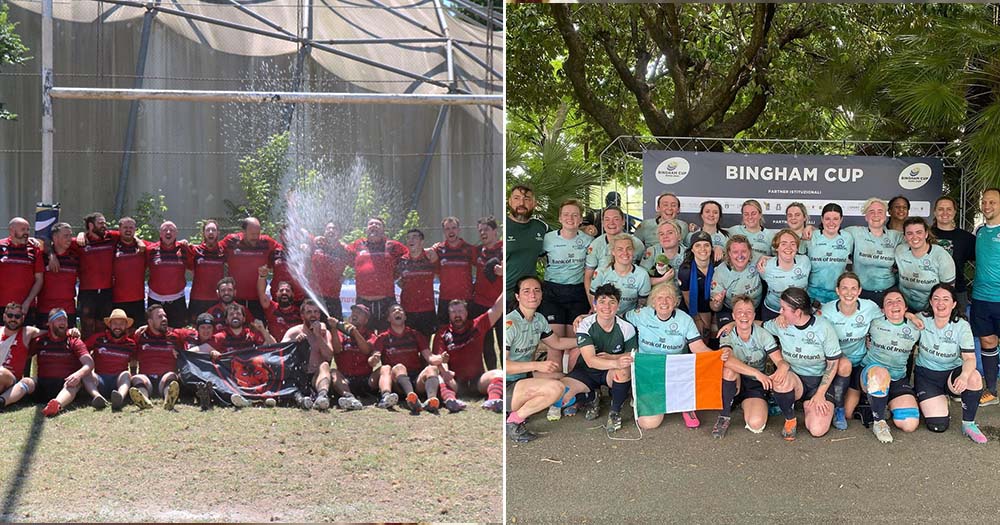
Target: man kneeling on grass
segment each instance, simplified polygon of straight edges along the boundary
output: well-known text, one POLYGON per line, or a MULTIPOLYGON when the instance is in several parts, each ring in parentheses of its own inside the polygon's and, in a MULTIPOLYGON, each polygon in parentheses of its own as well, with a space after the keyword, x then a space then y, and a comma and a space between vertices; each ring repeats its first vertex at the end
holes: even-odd
POLYGON ((416 415, 423 409, 433 412, 439 408, 438 389, 441 383, 437 365, 442 364, 441 356, 431 355, 427 339, 423 334, 405 325, 406 313, 400 305, 394 304, 387 309, 389 325, 389 329, 377 336, 373 342, 374 351, 370 359, 371 366, 378 369, 380 387, 387 373, 403 395, 412 414, 416 415), (427 397, 426 403, 421 404, 416 390, 423 390, 427 397))
POLYGON ((78 337, 69 337, 67 333, 68 327, 68 317, 64 309, 54 307, 48 315, 48 331, 33 340, 30 353, 37 356, 37 385, 35 396, 37 402, 47 403, 43 410, 43 414, 48 417, 54 416, 71 403, 86 381, 88 392, 94 395, 95 401, 100 397, 96 390, 96 381, 91 379, 91 373, 94 368, 94 362, 85 345, 78 337))
POLYGON ((168 326, 167 314, 161 304, 151 304, 146 310, 147 325, 138 329, 135 334, 137 346, 136 360, 132 363, 138 365, 138 373, 133 374, 129 394, 134 404, 142 410, 153 407, 149 397, 158 395, 164 398, 164 408, 171 411, 179 398, 180 386, 176 370, 176 360, 178 352, 187 351, 185 337, 168 326))

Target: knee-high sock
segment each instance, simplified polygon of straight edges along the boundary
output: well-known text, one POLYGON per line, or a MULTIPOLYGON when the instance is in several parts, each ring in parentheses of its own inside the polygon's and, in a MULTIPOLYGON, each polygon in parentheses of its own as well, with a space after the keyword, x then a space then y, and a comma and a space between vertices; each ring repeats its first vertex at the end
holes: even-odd
POLYGON ((489 384, 487 388, 487 400, 499 399, 503 399, 504 389, 504 379, 498 377, 492 379, 489 384))
POLYGON ((963 421, 968 422, 974 421, 978 408, 982 390, 972 390, 968 389, 961 393, 962 407, 962 417, 963 421))
POLYGON ((412 383, 408 375, 404 374, 400 374, 396 380, 397 383, 403 391, 406 396, 413 392, 413 388, 412 383))
POLYGON ((787 420, 795 418, 794 408, 795 398, 795 394, 793 390, 792 392, 782 392, 784 393, 775 392, 772 394, 775 401, 781 410, 784 417, 787 420))
POLYGON ((446 401, 446 402, 450 399, 455 399, 456 397, 455 393, 445 382, 441 382, 439 386, 440 391, 442 400, 446 401))
POLYGON ((425 390, 427 398, 437 397, 440 380, 439 376, 430 376, 425 379, 425 390))
POLYGON ((737 388, 736 381, 722 380, 722 410, 720 415, 730 417, 733 400, 737 392, 737 388))
POLYGON ((613 381, 611 389, 611 396, 612 400, 611 407, 611 411, 619 412, 627 398, 631 388, 631 382, 621 382, 613 381))
POLYGON ((981 353, 982 362, 986 387, 994 396, 997 392, 998 374, 998 366, 1000 366, 1000 354, 998 354, 998 348, 982 348, 981 353))
POLYGON ((888 402, 888 396, 875 396, 869 393, 868 398, 874 421, 885 420, 885 418, 888 402))
POLYGON ((846 391, 850 382, 850 376, 842 376, 836 375, 832 381, 830 387, 834 400, 835 407, 839 408, 843 408, 844 404, 844 399, 846 391))

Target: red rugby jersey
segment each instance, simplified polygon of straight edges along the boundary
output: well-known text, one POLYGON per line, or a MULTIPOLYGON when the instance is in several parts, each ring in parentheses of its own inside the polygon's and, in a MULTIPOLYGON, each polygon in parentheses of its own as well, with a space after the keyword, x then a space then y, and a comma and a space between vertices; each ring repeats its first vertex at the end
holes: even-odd
POLYGON ((433 284, 437 266, 428 259, 422 252, 419 257, 414 259, 409 253, 401 259, 397 269, 400 279, 400 303, 405 312, 433 312, 435 308, 433 284))
POLYGON ((168 330, 166 334, 154 335, 148 328, 144 334, 136 339, 137 347, 136 357, 138 362, 140 374, 146 374, 161 375, 167 372, 176 371, 176 352, 186 351, 186 344, 183 338, 173 330, 168 330))
POLYGON ((127 245, 121 240, 115 245, 113 268, 113 283, 112 300, 116 303, 120 303, 141 301, 145 299, 146 267, 146 254, 140 251, 137 241, 127 245))
POLYGON ((286 308, 281 308, 276 301, 271 301, 270 305, 265 311, 267 326, 269 331, 276 341, 281 341, 288 329, 294 326, 302 323, 300 311, 300 307, 294 303, 286 308))
POLYGON ((5 305, 11 302, 22 304, 25 300, 34 284, 35 274, 44 272, 43 259, 41 250, 28 244, 14 245, 9 237, 0 240, 0 283, 0 305, 5 305))
POLYGON ((475 266, 476 256, 476 247, 468 243, 461 238, 456 246, 450 246, 446 243, 440 243, 435 249, 438 255, 438 265, 440 277, 439 300, 445 302, 455 299, 469 300, 472 295, 473 285, 472 270, 475 266))
POLYGON ((471 325, 460 331, 449 325, 440 329, 434 339, 433 353, 439 355, 446 351, 449 353, 448 367, 459 380, 467 381, 477 379, 485 372, 483 362, 483 349, 485 337, 491 334, 492 325, 487 312, 474 319, 471 325))
POLYGON ((43 284, 42 288, 38 295, 38 312, 47 313, 53 308, 62 308, 69 314, 75 314, 76 285, 78 276, 80 247, 74 242, 67 251, 57 257, 60 268, 58 272, 52 272, 47 269, 51 256, 48 252, 43 254, 44 271, 43 284))
POLYGON ((311 256, 311 270, 313 281, 316 285, 320 295, 324 297, 339 298, 342 286, 343 274, 351 259, 344 244, 334 240, 331 246, 315 246, 311 256))
POLYGON ((185 271, 192 266, 192 259, 189 249, 185 246, 175 242, 173 246, 169 248, 163 247, 161 242, 147 244, 146 251, 146 263, 149 269, 149 280, 150 296, 154 294, 174 300, 177 294, 182 294, 186 285, 185 271))
POLYGON ((243 350, 258 345, 264 345, 264 340, 263 336, 254 330, 244 326, 242 330, 237 334, 233 334, 229 328, 214 334, 211 344, 217 351, 223 354, 243 350))
POLYGON ((218 283, 225 275, 225 253, 222 245, 217 243, 215 247, 210 247, 203 243, 191 247, 193 274, 193 279, 190 299, 204 301, 213 301, 218 299, 216 290, 218 283))
POLYGON ((408 372, 419 372, 425 365, 421 351, 429 348, 427 338, 421 333, 406 326, 401 334, 397 335, 390 329, 378 335, 372 343, 373 351, 381 353, 381 363, 392 366, 399 364, 405 366, 408 372))
POLYGON ((262 234, 256 243, 244 243, 244 235, 241 231, 227 235, 221 242, 223 246, 228 273, 236 282, 235 297, 240 300, 258 300, 256 284, 258 279, 258 270, 260 266, 271 265, 272 255, 277 246, 277 242, 269 236, 262 234))
POLYGON ((93 334, 85 343, 95 362, 95 370, 97 374, 119 374, 124 371, 128 370, 129 364, 136 356, 137 348, 136 341, 128 335, 120 339, 114 339, 109 329, 102 333, 93 334))
POLYGON ((87 244, 81 248, 80 266, 79 270, 80 290, 100 290, 112 288, 113 282, 113 264, 115 248, 120 238, 118 230, 107 230, 102 239, 98 240, 87 239, 87 244))
POLYGON ((487 273, 486 263, 494 259, 498 262, 503 262, 503 242, 498 242, 496 246, 492 248, 481 245, 477 247, 477 256, 476 260, 477 272, 472 301, 477 304, 484 307, 491 307, 503 291, 504 280, 503 275, 495 276, 488 276, 487 273))
MULTIPOLYGON (((334 358, 336 369, 346 376, 356 377, 361 376, 367 376, 372 372, 372 368, 368 363, 369 354, 362 351, 352 336, 347 336, 337 330, 335 336, 338 337, 344 350, 334 354, 334 358)), ((363 337, 371 343, 373 342, 373 333, 370 329, 362 330, 359 328, 363 337)))
MULTIPOLYGON (((15 339, 6 358, 0 366, 2 366, 12 372, 16 380, 20 380, 25 372, 30 352, 28 346, 24 343, 25 335, 25 327, 21 327, 14 333, 6 336, 1 340, 5 341, 10 337, 14 337, 15 339)), ((2 330, 6 333, 6 327, 2 330)))
POLYGON ((80 358, 89 354, 82 340, 78 338, 71 338, 55 339, 49 331, 35 338, 31 343, 30 354, 37 356, 37 377, 48 379, 64 379, 81 368, 80 358))
POLYGON ((355 269, 356 283, 356 292, 359 297, 395 297, 394 283, 395 275, 395 268, 401 258, 408 253, 407 247, 397 241, 391 240, 386 240, 382 242, 369 242, 364 238, 360 238, 345 247, 352 260, 352 265, 355 269))

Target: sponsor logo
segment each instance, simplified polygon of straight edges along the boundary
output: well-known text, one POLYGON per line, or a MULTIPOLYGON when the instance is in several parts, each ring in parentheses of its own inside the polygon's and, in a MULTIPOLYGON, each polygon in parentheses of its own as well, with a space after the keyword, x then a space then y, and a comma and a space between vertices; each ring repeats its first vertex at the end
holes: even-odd
POLYGON ((678 183, 686 177, 690 170, 690 164, 684 158, 678 157, 672 157, 665 160, 658 165, 655 171, 655 176, 658 181, 663 184, 669 185, 678 183))
POLYGON ((898 180, 900 187, 907 190, 914 190, 920 188, 926 184, 931 179, 932 170, 930 166, 924 163, 915 163, 908 166, 901 171, 898 180))

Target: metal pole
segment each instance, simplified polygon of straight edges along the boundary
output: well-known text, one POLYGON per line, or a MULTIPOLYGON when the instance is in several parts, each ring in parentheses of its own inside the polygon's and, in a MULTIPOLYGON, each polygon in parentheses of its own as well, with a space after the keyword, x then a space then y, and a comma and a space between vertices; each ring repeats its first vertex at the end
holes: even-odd
MULTIPOLYGON (((130 172, 134 139, 139 107, 139 100, 131 100, 128 118, 119 179, 116 194, 114 208, 115 217, 122 217, 130 172)), ((134 88, 141 88, 144 81, 144 73, 148 51, 152 22, 156 12, 150 9, 144 15, 141 37, 136 66, 134 88)))
POLYGON ((52 0, 42 0, 42 63, 41 67, 42 89, 42 134, 41 138, 42 156, 42 203, 53 203, 53 138, 54 130, 51 99, 50 95, 53 84, 53 4, 52 0))
POLYGON ((503 108, 503 95, 447 94, 427 94, 335 93, 313 92, 309 93, 252 91, 185 90, 100 88, 53 87, 50 91, 50 97, 58 99, 127 100, 155 100, 209 102, 284 103, 351 104, 441 105, 485 105, 503 108))
POLYGON ((448 27, 442 10, 441 0, 434 0, 435 10, 442 33, 446 39, 445 57, 447 65, 447 75, 449 86, 454 89, 455 85, 453 53, 452 43, 448 27))
POLYGON ((410 209, 416 209, 426 181, 429 171, 430 165, 433 159, 433 153, 437 149, 437 145, 449 111, 449 106, 441 106, 439 110, 439 114, 433 130, 431 140, 427 150, 427 154, 424 158, 422 162, 418 178, 411 200, 410 209))

